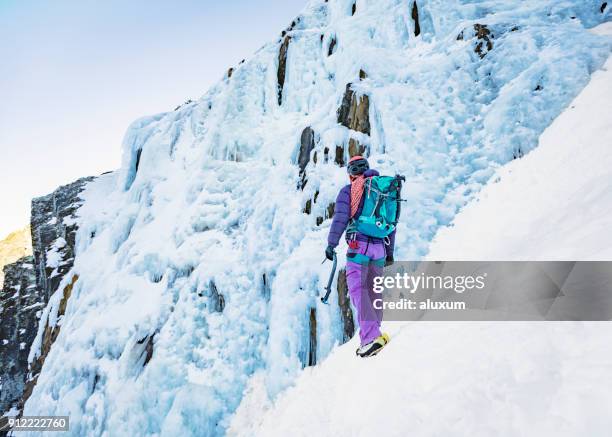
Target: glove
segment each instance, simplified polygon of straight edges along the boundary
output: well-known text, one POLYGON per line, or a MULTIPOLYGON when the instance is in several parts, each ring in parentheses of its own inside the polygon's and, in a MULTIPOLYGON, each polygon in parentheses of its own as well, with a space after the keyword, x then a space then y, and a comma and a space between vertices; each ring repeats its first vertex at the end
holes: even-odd
POLYGON ((325 255, 328 260, 333 260, 335 254, 334 247, 330 246, 328 246, 325 251, 325 255))
POLYGON ((385 263, 385 267, 392 266, 390 265, 394 264, 394 257, 391 255, 390 255, 386 257, 385 263))

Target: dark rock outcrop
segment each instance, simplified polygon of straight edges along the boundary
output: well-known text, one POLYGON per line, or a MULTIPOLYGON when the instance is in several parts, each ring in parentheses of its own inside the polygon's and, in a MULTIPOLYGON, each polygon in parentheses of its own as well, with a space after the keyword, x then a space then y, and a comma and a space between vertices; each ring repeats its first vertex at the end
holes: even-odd
POLYGON ((475 47, 475 52, 479 55, 481 59, 485 57, 487 53, 493 49, 493 44, 492 42, 493 36, 490 31, 486 25, 476 24, 474 26, 475 35, 478 40, 475 47))
POLYGON ((370 135, 369 104, 370 104, 368 95, 364 95, 358 96, 352 89, 352 84, 348 83, 346 89, 342 103, 337 112, 337 119, 339 123, 348 128, 365 134, 370 135))
MULTIPOLYGON (((369 96, 365 94, 359 96, 352 88, 352 84, 348 83, 346 88, 341 105, 337 112, 337 119, 338 123, 354 131, 370 135, 371 129, 369 116, 370 104, 369 96)), ((361 144, 356 140, 350 137, 348 147, 348 152, 349 158, 358 155, 367 155, 367 147, 361 144)), ((340 166, 344 166, 346 162, 346 145, 336 145, 334 162, 340 166)), ((361 69, 359 75, 362 80, 368 77, 366 72, 361 69)))
POLYGON ((344 145, 337 145, 336 148, 335 158, 334 162, 340 166, 344 166, 347 160, 357 155, 368 157, 369 155, 369 147, 360 143, 359 141, 353 138, 349 138, 348 146, 344 145), (348 159, 347 158, 345 153, 347 148, 348 148, 348 159))
POLYGON ((316 312, 316 308, 310 308, 309 317, 309 348, 308 355, 307 366, 312 366, 316 365, 317 361, 317 329, 316 312))
POLYGON ((522 158, 524 155, 524 153, 521 147, 519 146, 518 146, 514 148, 513 153, 513 160, 522 158))
POLYGON ((284 85, 285 84, 286 70, 287 55, 291 38, 289 35, 286 35, 280 47, 278 61, 277 79, 278 93, 278 102, 279 106, 282 105, 282 100, 284 85))
POLYGON ((225 299, 223 295, 218 290, 216 285, 214 281, 210 281, 209 287, 210 291, 211 309, 216 312, 223 312, 225 305, 225 299))
POLYGON ((142 149, 138 149, 136 152, 135 167, 134 175, 135 174, 138 172, 142 153, 142 149))
POLYGON ((335 210, 335 202, 333 202, 327 205, 329 206, 326 209, 326 214, 327 214, 326 218, 333 218, 335 210))
POLYGON ((421 33, 419 19, 417 2, 415 0, 412 7, 411 16, 414 22, 414 35, 417 36, 421 33))
POLYGON ((46 303, 44 297, 36 287, 36 280, 33 257, 28 256, 4 267, 5 278, 3 287, 0 292, 0 415, 18 405, 25 387, 28 367, 27 359, 31 345, 36 335, 40 313, 46 303))
POLYGON ((345 165, 344 152, 344 146, 340 145, 337 145, 336 148, 335 153, 335 157, 334 162, 340 166, 344 166, 345 165))
POLYGON ((327 208, 325 210, 324 217, 318 216, 316 219, 316 225, 318 226, 322 224, 326 219, 333 218, 334 213, 335 209, 335 202, 333 202, 328 204, 327 208))
POLYGON ((209 298, 208 305, 211 311, 218 312, 222 312, 225 307, 225 297, 219 292, 215 283, 212 279, 209 283, 207 291, 198 293, 200 297, 205 296, 209 298))
POLYGON ((313 198, 307 200, 303 209, 302 212, 306 214, 310 215, 312 211, 312 207, 317 201, 318 196, 320 191, 316 191, 314 194, 313 198))
POLYGON ((342 343, 345 343, 351 339, 355 332, 355 328, 352 310, 351 308, 346 276, 346 269, 341 269, 338 275, 337 286, 338 302, 340 310, 343 329, 343 339, 342 343))
POLYGON ((45 295, 47 301, 57 288, 64 276, 72 267, 74 259, 74 251, 77 226, 75 219, 76 213, 82 202, 79 195, 87 183, 93 181, 92 177, 80 179, 72 183, 59 188, 49 195, 32 199, 31 222, 32 241, 35 265, 37 286, 45 295))
POLYGON ((369 154, 369 150, 366 146, 361 144, 358 140, 351 138, 350 137, 348 148, 349 154, 349 158, 351 158, 355 156, 366 156, 366 158, 369 154))
POLYGON ((261 287, 261 293, 267 302, 269 302, 271 295, 271 287, 270 283, 269 276, 266 272, 262 274, 261 287))
POLYGON ((312 210, 312 199, 308 199, 305 204, 304 208, 303 208, 302 212, 308 215, 310 215, 312 210))
POLYGON ((328 56, 331 56, 335 51, 337 43, 337 40, 335 36, 333 36, 329 44, 328 51, 328 56))
POLYGON ((129 367, 134 372, 134 376, 137 376, 153 357, 155 336, 157 332, 146 335, 142 338, 136 341, 132 348, 129 352, 128 359, 131 362, 129 367))
POLYGON ((311 127, 306 127, 302 132, 300 142, 300 149, 298 157, 298 165, 300 169, 300 174, 301 180, 299 184, 299 188, 303 189, 307 182, 305 169, 308 164, 310 160, 310 155, 315 146, 315 133, 311 127))
MULTIPOLYGON (((462 30, 457 37, 457 40, 463 40, 467 38, 476 37, 476 42, 474 47, 474 51, 482 60, 486 55, 487 53, 493 49, 493 42, 494 36, 490 29, 489 29, 487 25, 480 24, 476 23, 478 24, 474 24, 473 29, 472 35, 467 34, 465 33, 469 30, 467 29, 462 30)), ((515 27, 510 30, 513 31, 519 29, 515 27)))
POLYGON ((180 109, 185 106, 190 104, 194 102, 193 101, 192 99, 188 99, 183 103, 179 105, 177 105, 174 109, 174 111, 176 111, 180 109))

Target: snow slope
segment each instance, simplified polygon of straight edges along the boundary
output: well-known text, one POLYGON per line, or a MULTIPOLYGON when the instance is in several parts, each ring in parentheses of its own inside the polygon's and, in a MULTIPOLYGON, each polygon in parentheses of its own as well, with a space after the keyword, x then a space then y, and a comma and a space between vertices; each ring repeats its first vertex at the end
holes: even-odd
MULTIPOLYGON (((612 421, 609 412, 612 396, 609 389, 612 383, 612 355, 609 350, 610 327, 608 323, 537 323, 513 322, 497 323, 397 322, 385 324, 392 340, 379 356, 367 360, 355 358, 354 351, 358 345, 354 340, 338 348, 319 366, 305 370, 293 386, 280 395, 273 406, 264 411, 266 403, 245 401, 245 406, 240 408, 228 435, 253 436, 407 436, 585 436, 608 437, 612 421)), ((262 389, 251 387, 251 397, 262 389)))
MULTIPOLYGON (((308 362, 312 313, 316 314, 316 359, 325 358, 344 337, 335 295, 328 307, 320 304, 318 295, 330 267, 320 264, 330 219, 317 224, 346 180, 346 171, 333 161, 336 154, 346 161, 349 138, 368 147, 372 165, 385 173, 406 174, 408 200, 397 237, 398 259, 423 257, 438 228, 451 222, 457 210, 471 199, 499 165, 534 148, 541 133, 589 81, 590 75, 602 66, 612 49, 612 38, 589 33, 587 28, 610 19, 610 12, 597 1, 418 1, 419 35, 413 17, 413 0, 312 0, 282 37, 267 44, 223 78, 200 99, 174 111, 139 119, 126 131, 122 169, 96 179, 83 193, 74 267, 43 313, 36 345, 42 345, 45 325, 61 327, 23 414, 70 414, 73 435, 222 435, 227 431, 231 417, 252 382, 261 379, 267 396, 274 397, 291 385, 308 362), (349 82, 358 96, 368 96, 370 133, 352 131, 338 123, 337 112, 349 82), (306 171, 308 181, 303 191, 296 188, 300 179, 297 163, 302 131, 310 125, 316 139, 306 171), (73 280, 78 275, 62 316, 62 288, 73 280), (278 71, 280 48, 287 47, 285 76, 278 71), (309 200, 312 214, 302 213, 309 200), (285 83, 279 95, 279 76, 285 83)), ((35 346, 30 353, 31 360, 43 352, 35 346)))
POLYGON ((510 163, 499 170, 493 180, 479 193, 478 197, 456 216, 451 227, 441 228, 432 244, 428 258, 462 260, 494 259, 515 260, 612 260, 612 191, 610 187, 612 163, 612 57, 606 63, 603 71, 596 72, 586 88, 540 137, 538 148, 522 159, 510 163))
MULTIPOLYGON (((612 425, 610 410, 612 403, 612 354, 608 346, 612 328, 608 322, 563 323, 509 322, 497 323, 391 322, 384 324, 393 340, 379 356, 365 360, 355 358, 356 339, 337 349, 321 365, 303 372, 294 385, 272 403, 264 396, 263 380, 255 378, 231 425, 230 435, 259 436, 407 436, 609 436, 612 425)), ((612 96, 612 57, 601 71, 596 72, 585 89, 541 136, 539 147, 521 160, 512 161, 498 171, 498 178, 485 187, 476 200, 457 215, 454 226, 443 229, 432 244, 431 259, 611 259, 612 192, 609 187, 612 164, 612 126, 610 120, 612 96)))

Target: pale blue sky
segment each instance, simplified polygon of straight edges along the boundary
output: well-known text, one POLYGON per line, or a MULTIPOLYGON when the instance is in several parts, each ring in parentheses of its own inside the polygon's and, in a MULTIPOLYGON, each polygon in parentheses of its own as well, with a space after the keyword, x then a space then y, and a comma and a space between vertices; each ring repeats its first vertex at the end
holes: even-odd
POLYGON ((129 123, 140 116, 170 110, 189 98, 198 98, 231 67, 277 36, 301 10, 307 0, 182 0, 178 1, 114 0, 97 1, 89 0, 0 0, 0 239, 11 231, 28 223, 30 198, 46 194, 58 186, 82 176, 93 175, 119 167, 121 139, 129 123))

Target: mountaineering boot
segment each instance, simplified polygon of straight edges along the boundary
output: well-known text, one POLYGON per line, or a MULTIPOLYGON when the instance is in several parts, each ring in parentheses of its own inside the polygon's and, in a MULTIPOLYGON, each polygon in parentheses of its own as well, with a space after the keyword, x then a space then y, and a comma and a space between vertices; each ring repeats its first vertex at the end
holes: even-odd
POLYGON ((389 335, 384 333, 371 342, 361 347, 356 350, 356 354, 361 357, 366 357, 373 356, 380 352, 386 345, 389 341, 389 335))

